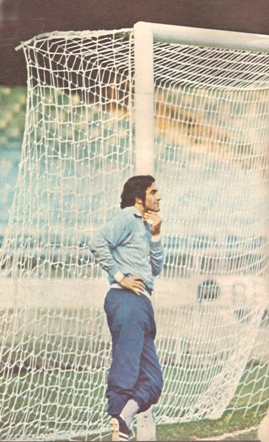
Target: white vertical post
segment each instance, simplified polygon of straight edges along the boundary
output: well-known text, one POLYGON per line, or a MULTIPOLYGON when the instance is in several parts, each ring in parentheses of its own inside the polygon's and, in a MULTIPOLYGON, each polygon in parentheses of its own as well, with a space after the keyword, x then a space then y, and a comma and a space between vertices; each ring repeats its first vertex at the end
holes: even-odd
MULTIPOLYGON (((134 27, 135 66, 135 145, 136 167, 136 174, 154 174, 154 88, 153 65, 153 37, 150 25, 139 21, 134 27)), ((156 441, 156 429, 154 413, 154 406, 147 411, 137 415, 137 441, 156 441)))
POLYGON ((140 442, 156 441, 156 431, 155 412, 155 408, 153 405, 150 409, 145 412, 142 413, 137 415, 137 441, 140 442))
POLYGON ((153 66, 153 36, 150 24, 140 22, 134 25, 135 70, 135 136, 136 174, 154 174, 154 89, 153 66))

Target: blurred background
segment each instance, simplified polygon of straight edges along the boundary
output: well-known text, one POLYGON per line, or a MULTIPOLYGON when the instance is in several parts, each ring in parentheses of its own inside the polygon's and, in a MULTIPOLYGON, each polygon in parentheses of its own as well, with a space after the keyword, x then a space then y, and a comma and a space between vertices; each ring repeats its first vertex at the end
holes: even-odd
POLYGON ((36 35, 53 31, 116 29, 132 27, 137 21, 145 21, 203 28, 227 30, 251 33, 269 34, 269 0, 137 0, 0 0, 0 189, 0 246, 2 241, 9 214, 9 209, 12 203, 21 153, 21 148, 24 129, 26 98, 26 65, 23 52, 14 50, 21 42, 29 39, 36 35))

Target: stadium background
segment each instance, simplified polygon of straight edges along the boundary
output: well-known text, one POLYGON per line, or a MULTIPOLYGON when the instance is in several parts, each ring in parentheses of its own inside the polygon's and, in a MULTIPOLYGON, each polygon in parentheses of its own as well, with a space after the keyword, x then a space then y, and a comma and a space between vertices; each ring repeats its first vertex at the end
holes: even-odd
POLYGON ((0 0, 0 184, 1 188, 0 197, 0 247, 2 242, 9 215, 9 211, 13 198, 21 152, 21 148, 24 129, 26 98, 26 64, 22 50, 16 51, 16 46, 38 34, 53 31, 116 29, 132 27, 137 21, 145 21, 202 28, 217 29, 263 34, 269 34, 269 4, 268 0, 214 0, 93 0, 0 0))
POLYGON ((11 204, 16 180, 24 127, 26 83, 26 65, 23 52, 14 50, 19 43, 29 39, 38 34, 53 31, 113 29, 131 27, 138 21, 145 21, 169 24, 214 29, 218 29, 252 33, 269 34, 269 0, 192 0, 64 0, 0 0, 0 184, 1 188, 0 197, 0 245, 8 218, 8 210, 11 204))
POLYGON ((24 126, 26 98, 26 64, 22 50, 16 51, 16 46, 38 34, 53 31, 113 29, 127 28, 131 27, 138 21, 145 21, 202 28, 217 29, 263 34, 269 34, 269 4, 268 0, 214 0, 93 0, 0 0, 0 184, 1 188, 0 197, 0 246, 2 241, 9 214, 9 209, 12 203, 20 158, 24 126))

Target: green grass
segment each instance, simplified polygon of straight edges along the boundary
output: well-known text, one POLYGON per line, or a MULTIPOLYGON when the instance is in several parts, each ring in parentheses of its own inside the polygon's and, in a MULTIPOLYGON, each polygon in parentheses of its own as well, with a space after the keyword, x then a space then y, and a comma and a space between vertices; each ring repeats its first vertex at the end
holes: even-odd
MULTIPOLYGON (((12 422, 14 429, 12 433, 12 438, 23 434, 25 423, 26 421, 28 427, 27 434, 33 438, 38 435, 52 431, 56 428, 60 432, 64 432, 68 431, 71 422, 73 422, 73 430, 77 426, 80 432, 87 431, 88 426, 88 422, 93 422, 92 426, 94 431, 94 423, 97 423, 101 412, 103 415, 103 406, 105 394, 104 387, 99 387, 104 384, 103 377, 105 372, 102 369, 91 372, 83 372, 74 374, 73 370, 59 370, 22 373, 12 376, 9 380, 2 376, 1 381, 0 391, 2 410, 1 414, 0 435, 0 440, 10 437, 10 425, 12 422)), ((98 430, 98 424, 95 429, 98 430)))
POLYGON ((200 421, 181 423, 182 424, 161 425, 157 427, 157 440, 164 440, 177 441, 202 439, 218 437, 227 434, 225 440, 253 440, 257 439, 257 428, 262 418, 266 413, 269 406, 269 390, 268 367, 264 366, 262 369, 257 366, 255 367, 250 367, 244 374, 241 380, 234 397, 227 410, 222 417, 216 420, 205 419, 200 421), (253 384, 258 376, 260 380, 255 382, 255 388, 256 394, 253 394, 253 384), (231 437, 227 435, 234 433, 231 437))
POLYGON ((250 433, 247 429, 258 425, 261 419, 253 416, 243 420, 243 412, 236 413, 231 417, 230 413, 226 412, 219 420, 206 420, 179 424, 161 425, 157 428, 157 441, 165 440, 176 441, 193 440, 219 437, 225 434, 230 434, 235 432, 236 436, 230 436, 231 439, 246 440, 255 439, 257 435, 257 431, 253 429, 250 433), (244 421, 246 426, 246 431, 241 428, 244 421), (244 431, 242 434, 241 431, 244 431))
MULTIPOLYGON (((87 440, 100 440, 100 430, 97 423, 100 417, 104 415, 105 401, 105 387, 100 388, 100 385, 105 385, 106 371, 101 368, 91 371, 83 371, 74 374, 73 370, 52 370, 21 372, 8 377, 4 374, 1 378, 0 392, 2 407, 2 416, 0 428, 0 436, 2 440, 10 437, 10 430, 11 422, 13 427, 12 434, 13 439, 19 436, 24 430, 27 421, 27 435, 33 439, 42 433, 47 434, 57 428, 57 431, 68 433, 72 421, 73 431, 77 430, 76 440, 85 440, 88 428, 88 422, 91 422, 91 433, 96 432, 96 436, 87 435, 87 440), (42 386, 46 384, 46 390, 42 386)), ((240 383, 245 387, 237 387, 240 394, 239 400, 235 398, 228 409, 220 419, 214 420, 206 419, 199 421, 165 425, 157 425, 157 440, 181 441, 214 438, 227 433, 226 439, 251 440, 258 438, 256 429, 269 404, 268 392, 269 386, 269 380, 263 387, 263 395, 259 398, 263 405, 258 409, 253 395, 253 403, 248 403, 253 387, 251 380, 256 378, 258 367, 250 374, 245 374, 242 381, 247 380, 247 384, 240 383), (235 431, 236 437, 227 436, 235 431), (245 413, 247 403, 249 408, 245 413), (232 411, 233 406, 237 407, 232 411)), ((109 441, 109 435, 103 439, 109 441)))

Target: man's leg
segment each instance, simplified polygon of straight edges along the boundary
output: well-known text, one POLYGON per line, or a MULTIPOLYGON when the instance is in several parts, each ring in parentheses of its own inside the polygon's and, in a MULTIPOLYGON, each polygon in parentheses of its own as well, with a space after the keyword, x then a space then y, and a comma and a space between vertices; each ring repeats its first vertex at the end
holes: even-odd
POLYGON ((139 376, 141 355, 144 343, 144 336, 148 321, 143 299, 129 291, 113 289, 108 292, 105 303, 105 309, 112 338, 112 361, 109 373, 108 380, 107 396, 108 400, 108 413, 111 415, 119 415, 128 401, 133 398, 134 388, 139 376))
MULTIPOLYGON (((158 401, 163 387, 163 381, 162 372, 156 352, 154 341, 154 326, 150 334, 147 334, 144 339, 144 343, 142 351, 139 375, 138 380, 134 388, 135 391, 134 396, 136 399, 130 399, 123 409, 120 415, 124 420, 128 426, 130 428, 136 414, 141 411, 145 411, 158 401), (141 406, 138 406, 137 400, 138 400, 141 406)), ((150 424, 152 416, 152 414, 147 416, 145 420, 138 419, 138 424, 142 425, 138 429, 138 435, 143 438, 138 440, 155 440, 156 435, 155 430, 154 423, 150 424)))
POLYGON ((153 405, 157 403, 162 391, 163 385, 163 379, 162 372, 158 357, 156 351, 154 340, 151 335, 146 335, 144 341, 141 359, 139 376, 134 388, 135 393, 133 398, 136 402, 140 404, 139 412, 145 411, 153 405))
MULTIPOLYGON (((121 290, 111 290, 106 299, 105 308, 107 315, 108 324, 111 332, 113 348, 112 355, 113 357, 108 379, 108 385, 107 394, 109 407, 108 408, 108 413, 116 418, 111 421, 114 429, 118 429, 114 434, 121 434, 120 428, 124 428, 124 422, 130 428, 132 422, 134 417, 137 412, 148 409, 152 404, 157 402, 162 389, 162 374, 155 348, 154 341, 156 329, 153 310, 150 301, 142 295, 138 297, 132 293, 121 290)), ((117 440, 126 440, 122 431, 123 438, 117 440)))

